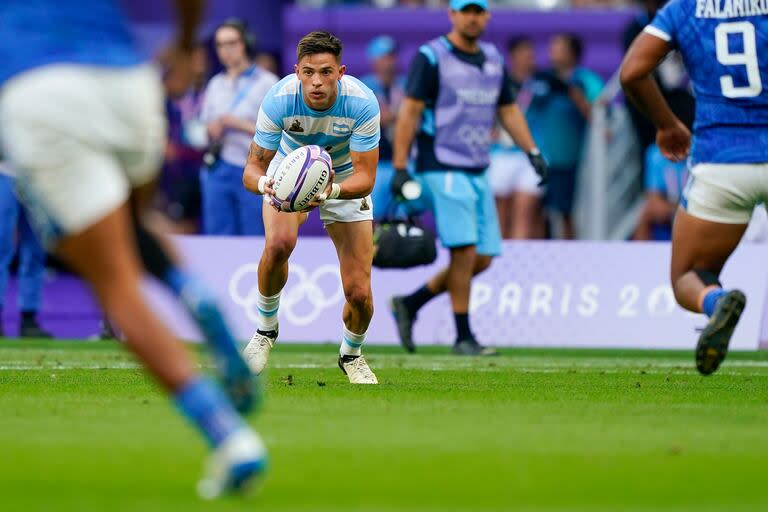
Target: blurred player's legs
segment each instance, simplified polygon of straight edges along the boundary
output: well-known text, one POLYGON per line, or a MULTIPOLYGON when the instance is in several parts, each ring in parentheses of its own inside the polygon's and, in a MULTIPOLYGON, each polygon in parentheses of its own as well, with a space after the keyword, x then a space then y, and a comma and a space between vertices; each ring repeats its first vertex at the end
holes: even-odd
MULTIPOLYGON (((150 311, 139 290, 142 271, 137 254, 128 201, 131 189, 153 180, 164 141, 164 122, 162 116, 162 95, 157 77, 150 67, 140 66, 123 70, 60 65, 40 68, 9 81, 0 98, 0 117, 4 130, 5 149, 19 171, 19 183, 32 220, 41 237, 89 282, 105 311, 125 335, 127 343, 175 399, 177 406, 200 430, 214 450, 208 474, 200 487, 206 497, 240 488, 263 471, 266 455, 261 441, 236 412, 228 398, 212 383, 198 375, 183 347, 150 311)), ((188 290, 177 286, 186 295, 188 290)))
POLYGON ((226 390, 238 411, 247 412, 254 407, 253 379, 250 370, 239 352, 235 340, 228 327, 213 295, 204 283, 181 268, 177 263, 179 259, 171 245, 145 226, 142 217, 154 193, 154 182, 134 188, 131 199, 134 233, 140 255, 146 270, 169 287, 172 292, 179 298, 194 319, 214 353, 219 372, 226 390))
POLYGON ((696 365, 701 374, 711 374, 717 369, 726 356, 730 339, 746 303, 745 295, 739 290, 725 291, 719 281, 719 276, 727 260, 739 243, 747 227, 755 204, 766 199, 764 178, 768 165, 725 165, 701 164, 694 167, 673 225, 672 246, 671 279, 677 302, 687 310, 707 314, 709 322, 701 334, 696 349, 696 365))

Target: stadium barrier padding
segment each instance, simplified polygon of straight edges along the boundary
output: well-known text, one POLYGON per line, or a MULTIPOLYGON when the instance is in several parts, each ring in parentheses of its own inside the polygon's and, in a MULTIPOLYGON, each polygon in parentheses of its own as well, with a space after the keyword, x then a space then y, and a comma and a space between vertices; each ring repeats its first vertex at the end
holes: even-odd
MULTIPOLYGON (((481 341, 498 346, 608 347, 691 349, 696 338, 695 328, 705 325, 705 317, 688 313, 676 306, 668 281, 669 243, 601 242, 507 241, 504 245, 504 255, 476 280, 472 288, 471 323, 481 341)), ((341 332, 341 313, 344 301, 335 250, 328 238, 301 238, 292 258, 289 280, 283 292, 280 313, 280 342, 338 342, 341 332)), ((188 266, 203 277, 222 302, 239 338, 248 339, 255 328, 256 268, 263 245, 262 238, 243 238, 180 236, 174 239, 188 266)), ((721 280, 728 286, 742 288, 749 297, 748 307, 733 337, 732 348, 754 350, 762 343, 768 349, 768 330, 765 326, 765 299, 768 274, 762 245, 742 244, 726 267, 721 280)), ((100 313, 84 285, 69 275, 52 275, 47 278, 41 321, 59 337, 81 338, 96 334, 100 313)), ((380 344, 397 344, 395 326, 388 307, 391 295, 410 293, 447 262, 447 253, 442 249, 435 265, 407 270, 373 270, 372 283, 376 313, 368 332, 368 342, 380 344)), ((447 295, 432 300, 419 314, 414 336, 417 344, 450 344, 454 337, 454 326, 447 295)), ((179 305, 157 283, 147 282, 147 292, 156 310, 182 339, 199 340, 199 334, 179 305)), ((9 334, 16 332, 15 282, 11 283, 4 320, 9 334)))

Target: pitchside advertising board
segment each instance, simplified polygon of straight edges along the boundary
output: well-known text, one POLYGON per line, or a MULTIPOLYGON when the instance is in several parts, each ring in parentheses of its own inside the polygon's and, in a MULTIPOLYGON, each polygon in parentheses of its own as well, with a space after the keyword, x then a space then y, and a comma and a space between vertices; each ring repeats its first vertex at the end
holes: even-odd
MULTIPOLYGON (((504 255, 473 282, 471 305, 471 323, 482 342, 500 346, 611 347, 690 349, 696 341, 696 328, 705 325, 704 316, 689 314, 677 306, 668 282, 669 243, 577 242, 505 242, 504 255)), ((334 247, 327 238, 301 238, 291 259, 289 278, 282 295, 280 311, 280 341, 310 343, 339 342, 342 330, 341 315, 345 298, 334 247)), ((262 239, 214 237, 176 237, 176 243, 188 266, 210 284, 222 303, 239 339, 249 339, 256 326, 257 263, 263 246, 262 239)), ((723 273, 723 281, 748 293, 748 305, 733 339, 732 348, 750 350, 758 348, 759 340, 768 338, 763 332, 767 275, 765 246, 743 244, 736 252, 723 273)), ((397 344, 395 326, 389 311, 389 297, 414 291, 448 261, 444 250, 435 265, 407 270, 373 270, 372 280, 375 314, 368 332, 368 342, 380 344, 397 344)), ((427 305, 419 314, 415 330, 415 342, 423 344, 451 344, 454 338, 454 325, 447 296, 441 296, 427 305)), ((154 284, 149 291, 153 304, 181 338, 199 341, 200 335, 175 301, 154 284)))

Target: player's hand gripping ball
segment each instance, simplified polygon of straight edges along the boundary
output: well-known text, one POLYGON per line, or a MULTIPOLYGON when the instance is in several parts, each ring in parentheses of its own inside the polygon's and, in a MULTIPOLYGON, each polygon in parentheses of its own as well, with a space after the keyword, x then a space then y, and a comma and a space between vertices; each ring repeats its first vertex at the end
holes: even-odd
POLYGON ((316 205, 314 201, 316 197, 324 192, 329 185, 333 183, 334 174, 331 157, 324 149, 316 145, 309 145, 295 150, 288 154, 279 165, 273 177, 274 181, 271 187, 275 192, 270 199, 272 206, 283 212, 298 212, 303 211, 316 205))

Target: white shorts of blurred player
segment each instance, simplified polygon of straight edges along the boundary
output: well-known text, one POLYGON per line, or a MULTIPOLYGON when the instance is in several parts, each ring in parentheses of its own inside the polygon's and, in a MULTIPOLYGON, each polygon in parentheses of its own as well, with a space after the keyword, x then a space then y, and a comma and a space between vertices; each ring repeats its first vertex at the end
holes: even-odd
POLYGON ((517 192, 538 196, 542 195, 543 189, 538 186, 539 178, 524 152, 512 150, 496 150, 491 152, 491 162, 487 172, 493 193, 497 197, 507 197, 517 192))
POLYGON ((768 242, 768 213, 764 204, 761 204, 756 207, 753 212, 752 217, 743 238, 744 241, 754 243, 764 243, 768 242))
POLYGON ((49 247, 59 236, 81 232, 115 210, 126 201, 132 188, 146 184, 155 178, 161 164, 166 138, 166 122, 164 114, 162 85, 154 68, 148 65, 125 68, 111 68, 64 65, 51 65, 23 73, 7 82, 0 95, 0 123, 5 154, 18 170, 18 186, 41 238, 49 247))
MULTIPOLYGON (((341 199, 329 200, 319 207, 321 220, 325 226, 336 222, 345 223, 373 220, 373 203, 370 195, 360 199, 341 199)), ((272 177, 284 156, 277 154, 268 167, 267 176, 272 177)), ((352 173, 351 172, 342 177, 335 176, 334 183, 340 184, 350 177, 352 173)))
POLYGON ((768 201, 768 164, 698 164, 693 167, 683 193, 682 204, 684 209, 693 216, 708 221, 727 224, 748 224, 757 205, 768 201))

